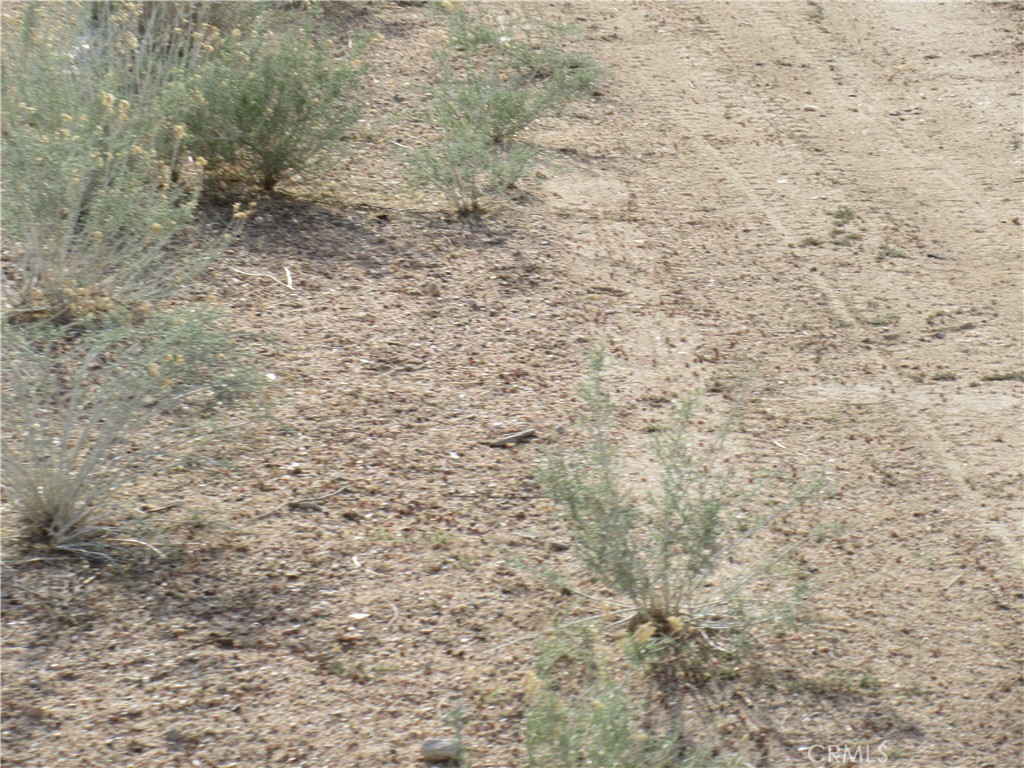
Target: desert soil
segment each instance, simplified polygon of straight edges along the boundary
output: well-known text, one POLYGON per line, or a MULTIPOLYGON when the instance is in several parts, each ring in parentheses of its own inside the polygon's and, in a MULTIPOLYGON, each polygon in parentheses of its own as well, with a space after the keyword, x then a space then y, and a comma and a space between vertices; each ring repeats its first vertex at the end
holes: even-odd
POLYGON ((585 350, 604 343, 615 358, 609 377, 627 431, 637 437, 667 417, 671 398, 703 388, 708 414, 722 413, 742 381, 755 382, 739 441, 744 462, 829 473, 827 499, 790 517, 776 535, 802 540, 799 561, 816 579, 811 622, 764 649, 759 675, 726 682, 693 711, 701 733, 757 766, 805 765, 810 745, 884 746, 890 763, 909 766, 1010 766, 1022 755, 1021 5, 1013 2, 791 2, 528 4, 527 14, 578 25, 581 42, 611 73, 598 94, 531 132, 549 154, 548 168, 476 223, 446 217, 440 200, 408 190, 392 142, 415 142, 416 129, 395 116, 422 100, 422 66, 440 30, 417 4, 330 4, 323 27, 340 38, 356 25, 381 33, 370 52, 373 100, 354 143, 329 175, 295 181, 269 200, 201 288, 268 339, 262 362, 280 383, 274 418, 208 453, 212 461, 139 482, 128 501, 173 545, 165 557, 120 573, 24 552, 12 521, 5 535, 3 741, 6 766, 414 766, 424 738, 449 735, 441 720, 458 705, 466 717, 465 741, 476 766, 523 766, 522 723, 534 637, 553 622, 600 612, 577 595, 551 589, 536 573, 552 569, 585 593, 597 590, 575 564, 567 533, 535 486, 533 470, 543 451, 570 441, 585 350), (503 449, 483 444, 495 436, 531 427, 538 439, 503 449), (338 492, 308 509, 288 503, 338 492))

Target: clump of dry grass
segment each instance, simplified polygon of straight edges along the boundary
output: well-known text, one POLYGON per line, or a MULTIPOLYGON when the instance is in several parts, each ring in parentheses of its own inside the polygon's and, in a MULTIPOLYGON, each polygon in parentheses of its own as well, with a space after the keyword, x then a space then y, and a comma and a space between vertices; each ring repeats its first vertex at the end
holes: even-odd
POLYGON ((137 325, 110 321, 98 327, 68 329, 46 320, 3 327, 5 405, 3 412, 5 443, 2 484, 35 535, 57 549, 107 561, 125 545, 146 545, 126 536, 118 524, 97 521, 116 510, 118 486, 141 474, 155 472, 184 459, 205 434, 213 434, 220 412, 259 391, 263 383, 254 372, 243 338, 228 328, 223 319, 207 308, 194 306, 182 311, 158 313, 137 325))

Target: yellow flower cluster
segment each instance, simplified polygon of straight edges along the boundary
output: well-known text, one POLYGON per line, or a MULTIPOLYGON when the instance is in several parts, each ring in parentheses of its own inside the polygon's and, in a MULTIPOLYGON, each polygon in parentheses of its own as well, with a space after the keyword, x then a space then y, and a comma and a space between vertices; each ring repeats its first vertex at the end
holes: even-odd
MULTIPOLYGON (((151 378, 160 380, 160 385, 166 387, 173 385, 177 380, 172 376, 168 375, 160 363, 152 362, 147 365, 147 372, 151 378)), ((163 358, 162 362, 168 364, 169 368, 178 367, 183 367, 185 364, 185 358, 180 354, 165 354, 163 358)))
POLYGON ((650 641, 655 635, 657 630, 654 624, 649 622, 647 622, 637 627, 632 636, 634 641, 640 643, 644 643, 650 641))
POLYGON ((53 291, 50 303, 61 313, 66 313, 73 317, 87 318, 105 314, 113 310, 116 302, 102 287, 94 285, 84 286, 73 284, 64 284, 53 291))
POLYGON ((672 616, 667 619, 670 631, 674 635, 683 635, 687 628, 686 622, 680 616, 672 616))
POLYGON ((248 206, 248 210, 241 210, 241 203, 236 201, 233 205, 233 218, 238 221, 244 221, 253 215, 257 206, 256 201, 251 201, 248 206))

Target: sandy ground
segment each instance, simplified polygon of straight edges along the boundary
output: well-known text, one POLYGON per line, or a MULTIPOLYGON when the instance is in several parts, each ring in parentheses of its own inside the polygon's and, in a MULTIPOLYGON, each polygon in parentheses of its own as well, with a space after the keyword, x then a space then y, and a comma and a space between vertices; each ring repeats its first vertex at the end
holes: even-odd
POLYGON ((396 123, 395 103, 416 105, 417 64, 438 34, 417 5, 334 4, 324 24, 367 26, 384 36, 371 51, 375 96, 355 149, 326 182, 293 185, 268 202, 204 285, 248 327, 270 334, 264 363, 282 384, 275 419, 214 453, 217 463, 154 478, 133 488, 132 508, 152 510, 150 523, 182 546, 169 557, 119 576, 73 563, 31 562, 8 527, 4 587, 4 762, 11 766, 412 766, 453 706, 466 712, 466 743, 477 766, 523 766, 522 721, 532 639, 555 619, 592 614, 595 606, 547 587, 535 572, 551 568, 588 592, 562 529, 531 479, 537 459, 572 423, 585 349, 605 343, 615 358, 610 377, 626 428, 636 436, 665 417, 670 397, 704 388, 710 414, 726 409, 739 382, 752 379, 756 392, 737 440, 750 463, 828 471, 831 492, 819 506, 794 515, 776 535, 821 539, 800 549, 800 563, 817 578, 813 622, 765 650, 759 675, 730 682, 704 703, 700 731, 756 766, 805 765, 810 745, 885 746, 889 763, 910 766, 1008 766, 1021 755, 1021 456, 1021 8, 1019 3, 531 3, 528 13, 578 25, 585 46, 612 74, 598 95, 531 134, 553 157, 548 170, 478 224, 448 220, 436 200, 408 192, 389 144, 414 129, 396 123), (537 428, 539 439, 507 449, 484 446, 495 434, 537 428), (336 492, 313 509, 291 508, 287 502, 336 492), (244 272, 283 275, 287 266, 295 289, 244 272))

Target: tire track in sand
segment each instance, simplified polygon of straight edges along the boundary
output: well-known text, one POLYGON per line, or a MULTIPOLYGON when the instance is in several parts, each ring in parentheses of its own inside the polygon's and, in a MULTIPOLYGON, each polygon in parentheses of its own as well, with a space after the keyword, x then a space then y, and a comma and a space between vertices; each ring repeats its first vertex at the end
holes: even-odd
MULTIPOLYGON (((903 172, 911 172, 916 180, 913 193, 919 209, 932 211, 932 217, 953 223, 961 241, 988 263, 984 281, 990 280, 993 270, 1008 277, 1014 273, 1008 266, 1013 253, 1008 238, 994 238, 986 233, 1006 227, 992 211, 992 205, 977 194, 975 184, 960 177, 953 167, 941 168, 935 158, 923 157, 886 123, 872 117, 869 129, 882 157, 900 157, 903 172), (985 232, 974 232, 977 222, 983 223, 985 232)), ((891 356, 874 345, 864 353, 874 362, 882 389, 902 419, 910 425, 954 485, 959 495, 977 510, 987 506, 988 500, 969 483, 970 471, 949 447, 954 442, 942 431, 927 399, 920 396, 905 378, 893 372, 897 366, 891 356)), ((781 209, 777 186, 763 175, 754 178, 746 171, 747 157, 730 151, 731 143, 712 140, 706 135, 691 144, 705 162, 727 176, 731 185, 744 193, 751 206, 759 210, 779 238, 788 243, 796 243, 801 235, 785 223, 792 209, 781 209)), ((830 176, 841 180, 841 186, 860 188, 862 196, 895 200, 904 194, 904 190, 885 186, 887 177, 858 168, 848 169, 827 151, 812 153, 811 163, 826 167, 830 176)), ((795 31, 790 17, 795 5, 765 5, 750 3, 743 6, 747 30, 777 30, 781 27, 793 39, 799 38, 807 47, 815 29, 795 31)), ((869 330, 824 269, 801 273, 826 300, 833 316, 859 334, 869 330)), ((797 138, 796 144, 808 141, 808 133, 799 106, 781 107, 762 96, 763 109, 771 114, 781 135, 797 138)), ((1021 530, 1008 521, 985 518, 985 528, 1015 554, 1021 551, 1021 530)), ((870 78, 858 71, 855 57, 847 55, 843 56, 846 87, 872 94, 870 78)), ((749 98, 749 90, 742 94, 734 89, 734 81, 722 80, 713 84, 714 92, 736 103, 749 98)), ((728 50, 736 48, 734 36, 719 35, 715 43, 731 61, 743 61, 744 54, 728 50)), ((781 167, 791 161, 801 162, 809 154, 784 147, 781 167)), ((761 56, 769 58, 773 52, 763 47, 761 56)), ((881 113, 882 109, 866 109, 867 115, 881 113)), ((988 285, 979 278, 970 282, 988 285)))

